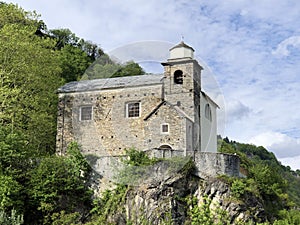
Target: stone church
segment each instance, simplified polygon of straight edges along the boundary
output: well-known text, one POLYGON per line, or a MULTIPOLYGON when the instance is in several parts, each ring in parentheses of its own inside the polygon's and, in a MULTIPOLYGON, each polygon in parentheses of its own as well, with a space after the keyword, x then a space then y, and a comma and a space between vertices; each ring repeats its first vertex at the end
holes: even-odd
MULTIPOLYGON (((161 63, 164 69, 164 74, 157 74, 88 80, 67 83, 58 90, 59 95, 57 141, 57 153, 63 155, 69 143, 74 140, 78 142, 84 154, 93 154, 99 156, 115 156, 124 154, 125 149, 133 148, 143 151, 152 151, 152 155, 160 157, 185 156, 194 156, 195 160, 198 156, 198 162, 202 157, 197 153, 211 153, 209 158, 217 156, 217 127, 216 112, 218 105, 206 94, 201 89, 201 73, 203 69, 194 57, 194 49, 183 42, 170 49, 169 59, 161 63)), ((228 163, 236 166, 237 162, 228 163)), ((205 158, 205 162, 211 160, 205 158)))

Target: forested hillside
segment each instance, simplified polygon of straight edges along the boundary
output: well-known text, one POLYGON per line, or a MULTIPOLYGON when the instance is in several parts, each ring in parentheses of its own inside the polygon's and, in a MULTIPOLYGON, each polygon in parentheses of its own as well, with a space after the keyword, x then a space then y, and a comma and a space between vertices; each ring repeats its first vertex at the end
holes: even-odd
MULTIPOLYGON (((137 64, 131 61, 124 65, 116 64, 109 57, 98 45, 78 37, 68 29, 49 29, 36 13, 26 11, 16 5, 0 2, 0 224, 96 224, 103 212, 110 212, 114 204, 112 201, 131 187, 119 187, 115 191, 109 192, 100 199, 92 200, 92 192, 88 185, 92 170, 80 152, 76 142, 69 146, 66 157, 55 156, 55 146, 57 103, 56 89, 67 82, 83 79, 87 79, 144 74, 144 70, 137 64)), ((263 200, 269 222, 278 220, 275 224, 300 224, 299 208, 300 204, 300 170, 294 171, 280 164, 272 153, 261 147, 237 143, 226 138, 219 140, 222 147, 221 151, 240 155, 242 162, 242 172, 248 178, 234 179, 226 177, 219 177, 231 186, 232 190, 241 201, 249 192, 263 200)), ((120 198, 118 204, 122 204, 122 198, 120 198)))
MULTIPOLYGON (((23 215, 25 224, 40 224, 44 222, 51 221, 50 217, 62 211, 66 213, 73 212, 77 210, 81 212, 88 211, 90 206, 90 192, 85 185, 86 179, 81 177, 75 164, 77 157, 63 158, 55 156, 55 146, 57 103, 57 97, 56 90, 66 82, 79 80, 90 65, 95 63, 104 53, 100 47, 90 42, 78 37, 68 29, 61 29, 49 30, 46 25, 36 13, 26 11, 16 5, 0 2, 0 181, 0 224, 5 224, 2 220, 12 213, 14 218, 23 215)), ((137 64, 130 62, 126 65, 117 65, 106 56, 110 66, 114 66, 115 76, 122 76, 130 73, 134 75, 144 73, 137 64)), ((13 224, 9 220, 6 224, 13 224)))
POLYGON ((269 220, 271 221, 277 218, 292 217, 291 215, 295 216, 294 220, 288 220, 287 218, 285 222, 274 224, 298 224, 300 221, 300 215, 299 211, 300 205, 300 170, 292 171, 290 167, 282 165, 276 158, 272 152, 267 151, 264 147, 247 144, 243 144, 234 141, 230 141, 227 137, 222 140, 220 137, 219 140, 221 146, 220 151, 225 153, 238 154, 241 160, 241 171, 245 177, 237 180, 229 181, 234 191, 242 198, 248 193, 252 193, 262 199, 269 220), (292 213, 287 216, 288 212, 292 213))

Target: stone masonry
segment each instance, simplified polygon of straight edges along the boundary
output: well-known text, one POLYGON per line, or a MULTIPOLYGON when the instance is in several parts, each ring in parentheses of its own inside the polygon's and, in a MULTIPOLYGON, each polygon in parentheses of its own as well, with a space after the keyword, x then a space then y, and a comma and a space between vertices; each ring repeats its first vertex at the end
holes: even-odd
POLYGON ((201 90, 201 72, 202 68, 193 57, 193 49, 182 42, 170 49, 170 59, 163 63, 165 74, 155 74, 81 81, 68 83, 58 90, 59 95, 57 137, 57 153, 63 155, 70 141, 77 141, 81 147, 83 154, 96 156, 100 159, 105 156, 105 164, 108 165, 110 161, 108 157, 122 156, 125 149, 133 148, 143 151, 147 151, 150 155, 158 157, 192 156, 198 169, 197 174, 202 177, 204 170, 207 176, 221 174, 238 175, 239 165, 239 157, 217 153, 216 113, 217 105, 211 98, 201 90))

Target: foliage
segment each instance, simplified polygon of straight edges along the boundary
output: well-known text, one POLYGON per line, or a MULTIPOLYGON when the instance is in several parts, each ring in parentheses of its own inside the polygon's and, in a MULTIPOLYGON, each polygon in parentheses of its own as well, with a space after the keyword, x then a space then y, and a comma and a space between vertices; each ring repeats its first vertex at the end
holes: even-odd
POLYGON ((87 180, 91 171, 91 168, 89 164, 83 155, 81 154, 80 149, 80 148, 77 142, 71 142, 68 146, 66 153, 67 153, 67 158, 71 164, 72 166, 73 173, 76 174, 77 177, 80 177, 84 179, 85 180, 87 180))
POLYGON ((126 158, 122 160, 124 164, 123 166, 117 169, 115 178, 118 183, 127 184, 135 186, 135 185, 139 185, 144 182, 151 178, 153 175, 157 175, 158 168, 164 168, 164 173, 171 175, 178 173, 185 174, 185 175, 191 172, 194 168, 194 164, 190 157, 174 157, 169 159, 167 158, 151 158, 143 151, 139 151, 132 148, 125 150, 126 158))
POLYGON ((4 211, 0 211, 0 225, 20 225, 24 223, 23 218, 23 216, 22 215, 18 215, 16 210, 12 209, 10 214, 8 214, 4 211))
POLYGON ((133 148, 129 149, 125 149, 125 155, 126 155, 124 159, 122 159, 123 164, 122 167, 116 168, 115 174, 116 174, 114 178, 115 178, 116 182, 123 184, 135 185, 139 185, 141 181, 145 179, 145 177, 148 177, 150 169, 150 166, 155 164, 158 160, 149 158, 147 154, 143 151, 139 151, 133 148))
POLYGON ((144 151, 139 151, 133 148, 129 149, 126 149, 125 151, 125 155, 128 157, 122 161, 127 165, 136 166, 142 166, 153 165, 156 161, 157 163, 157 159, 153 158, 152 160, 144 151))
POLYGON ((19 192, 20 192, 22 188, 20 184, 10 176, 0 175, 0 181, 1 179, 0 188, 0 211, 6 212, 11 210, 14 208, 18 209, 16 210, 21 210, 23 207, 23 203, 22 199, 18 199, 20 198, 19 192))
POLYGON ((69 214, 64 212, 66 211, 62 211, 58 213, 53 213, 51 217, 52 221, 52 225, 70 225, 81 224, 80 222, 81 216, 79 212, 69 213, 69 214))
POLYGON ((193 225, 203 224, 204 225, 228 225, 230 224, 230 220, 228 215, 226 211, 222 210, 220 206, 212 205, 213 204, 210 198, 206 197, 203 198, 203 202, 199 204, 198 200, 195 196, 191 197, 189 196, 187 199, 187 204, 189 208, 188 211, 188 215, 190 219, 190 224, 193 225))
POLYGON ((300 223, 300 214, 299 210, 283 210, 279 212, 279 217, 281 218, 275 221, 274 221, 273 225, 299 225, 300 223))
MULTIPOLYGON (((279 216, 279 211, 293 206, 294 204, 290 197, 292 192, 296 196, 300 195, 299 185, 300 185, 299 178, 286 172, 287 169, 279 163, 273 153, 268 152, 265 148, 247 144, 242 144, 225 138, 221 146, 221 152, 236 154, 241 158, 241 168, 243 172, 247 177, 242 179, 233 178, 228 180, 231 185, 231 191, 236 198, 243 199, 246 193, 251 193, 263 200, 264 206, 270 220, 275 217, 279 216), (288 179, 293 182, 288 182, 287 179, 288 179), (275 200, 277 204, 273 204, 275 200)), ((296 204, 300 204, 299 200, 296 204)), ((292 200, 297 200, 297 197, 292 200)))
POLYGON ((231 187, 231 189, 230 189, 234 197, 238 199, 245 194, 247 185, 242 179, 236 179, 232 182, 231 187))
POLYGON ((97 46, 97 45, 78 37, 68 29, 55 29, 48 31, 48 36, 49 36, 56 41, 55 49, 59 50, 60 56, 60 63, 62 70, 62 76, 66 82, 74 81, 81 79, 82 76, 87 68, 91 65, 94 60, 98 58, 104 54, 101 48, 97 46))
POLYGON ((91 222, 87 223, 87 225, 89 225, 108 224, 108 217, 109 215, 113 215, 117 212, 120 212, 124 210, 124 205, 125 199, 128 189, 128 187, 124 185, 119 184, 115 189, 111 190, 106 190, 103 194, 102 192, 102 197, 95 200, 94 202, 94 206, 91 212, 93 213, 93 218, 91 222))
MULTIPOLYGON (((131 62, 121 65, 112 61, 97 45, 79 38, 68 29, 47 30, 46 25, 35 12, 28 12, 12 4, 0 2, 0 181, 0 224, 22 224, 24 215, 25 224, 80 224, 91 208, 91 192, 86 185, 91 169, 80 152, 77 144, 73 143, 69 146, 66 157, 54 156, 55 146, 57 101, 56 89, 66 82, 76 80, 137 75, 144 74, 143 70, 138 64, 131 62)), ((220 140, 222 152, 233 153, 237 154, 241 160, 241 171, 247 177, 227 179, 234 197, 241 200, 250 193, 263 200, 265 208, 269 214, 269 218, 277 218, 273 224, 300 224, 299 220, 300 194, 300 170, 292 171, 290 167, 283 166, 276 158, 273 153, 268 152, 264 147, 238 143, 225 137, 224 141, 220 140)), ((150 167, 157 163, 165 163, 170 171, 189 173, 193 167, 192 163, 186 159, 159 160, 150 158, 143 152, 128 150, 129 157, 125 159, 126 167, 120 177, 135 181, 144 176, 150 167)), ((128 187, 121 185, 115 190, 106 192, 101 199, 94 204, 93 214, 95 218, 91 224, 105 224, 108 215, 122 209, 128 187)), ((192 218, 193 223, 210 223, 213 218, 220 221, 227 216, 207 199, 200 205, 191 200, 189 212, 192 218)))
POLYGON ((60 49, 59 54, 60 62, 60 66, 62 69, 62 78, 63 76, 65 82, 80 80, 85 71, 92 62, 92 59, 83 51, 79 48, 71 45, 65 45, 64 47, 60 49))
POLYGON ((76 154, 69 157, 50 156, 42 159, 37 168, 33 169, 31 173, 30 188, 29 193, 31 197, 32 207, 37 209, 41 214, 44 219, 44 223, 46 224, 50 223, 53 213, 57 213, 63 210, 67 213, 71 213, 79 210, 83 213, 89 208, 91 197, 91 193, 86 184, 86 179, 82 178, 80 170, 85 172, 85 163, 82 162, 82 158, 76 154))
POLYGON ((110 78, 117 77, 130 76, 141 75, 145 74, 145 71, 136 63, 132 61, 130 61, 124 64, 120 64, 115 62, 109 58, 108 54, 103 54, 86 70, 84 75, 83 75, 82 79, 87 80, 103 78, 110 78))
MULTIPOLYGON (((151 171, 152 167, 154 167, 158 164, 163 163, 166 169, 169 170, 170 174, 175 174, 178 172, 185 174, 190 173, 191 169, 193 169, 194 165, 190 158, 181 158, 163 159, 149 158, 145 152, 132 149, 134 148, 126 150, 127 159, 126 157, 123 161, 125 166, 118 171, 117 178, 118 181, 117 188, 113 190, 108 190, 103 193, 101 198, 95 200, 94 204, 94 208, 91 212, 94 214, 92 222, 88 223, 89 225, 96 224, 107 224, 109 220, 108 219, 109 216, 113 216, 117 212, 123 212, 123 204, 125 200, 127 192, 130 187, 128 185, 140 185, 144 180, 149 178, 151 171)), ((171 224, 171 216, 166 212, 164 223, 167 224, 171 224)), ((143 218, 139 218, 140 224, 149 224, 147 220, 143 218)), ((127 221, 129 225, 132 222, 127 221)))
POLYGON ((29 159, 28 161, 29 154, 29 150, 27 149, 26 142, 27 144, 25 137, 19 131, 11 132, 10 128, 2 126, 0 129, 0 173, 5 175, 12 176, 17 179, 22 178, 24 173, 29 169, 29 159))
POLYGON ((276 196, 281 194, 285 192, 285 189, 287 184, 283 177, 275 170, 277 169, 262 162, 261 163, 257 163, 250 168, 250 176, 255 180, 258 185, 259 188, 262 195, 276 196))
POLYGON ((38 23, 37 18, 37 14, 36 16, 35 12, 27 12, 21 8, 13 4, 9 4, 2 2, 0 2, 0 30, 4 25, 13 24, 20 24, 24 26, 29 25, 37 25, 38 23))
POLYGON ((55 91, 61 84, 60 74, 61 70, 58 64, 58 55, 50 49, 55 45, 50 39, 41 39, 40 37, 33 35, 36 29, 34 26, 23 26, 16 24, 10 25, 4 25, 0 31, 0 78, 1 82, 0 87, 0 125, 6 127, 10 128, 11 132, 17 131, 22 133, 26 139, 28 148, 44 153, 54 151, 56 127, 55 123, 56 119, 57 98, 55 91))
POLYGON ((132 61, 130 61, 125 64, 125 65, 120 67, 111 77, 119 77, 128 76, 141 75, 145 74, 145 71, 136 63, 132 61))

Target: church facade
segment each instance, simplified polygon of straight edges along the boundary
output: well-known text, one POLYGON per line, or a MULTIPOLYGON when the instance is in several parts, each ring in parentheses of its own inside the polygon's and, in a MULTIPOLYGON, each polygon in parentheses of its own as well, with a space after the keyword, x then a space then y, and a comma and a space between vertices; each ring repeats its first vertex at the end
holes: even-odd
POLYGON ((132 148, 145 151, 153 149, 159 149, 163 151, 172 151, 174 155, 192 155, 196 152, 217 152, 217 129, 216 116, 217 104, 206 94, 201 89, 201 75, 202 67, 194 58, 194 49, 182 42, 170 49, 170 58, 165 62, 161 63, 164 69, 164 74, 155 74, 102 79, 81 81, 68 83, 59 89, 59 102, 57 140, 57 152, 63 155, 68 144, 74 140, 78 142, 84 153, 100 155, 118 155, 123 154, 125 149, 132 148))
POLYGON ((94 167, 101 174, 105 176, 112 176, 112 172, 116 159, 123 157, 126 149, 134 148, 145 152, 152 157, 165 158, 177 156, 188 156, 193 158, 196 167, 195 174, 200 177, 212 177, 222 174, 233 176, 239 176, 239 158, 235 155, 217 153, 217 123, 216 113, 218 106, 201 88, 201 73, 203 69, 194 58, 194 49, 182 42, 170 49, 170 58, 165 62, 161 63, 164 69, 164 74, 155 74, 90 80, 71 82, 61 87, 58 91, 59 98, 57 128, 57 154, 64 155, 69 143, 75 141, 79 144, 83 154, 96 156, 97 160, 94 167))

